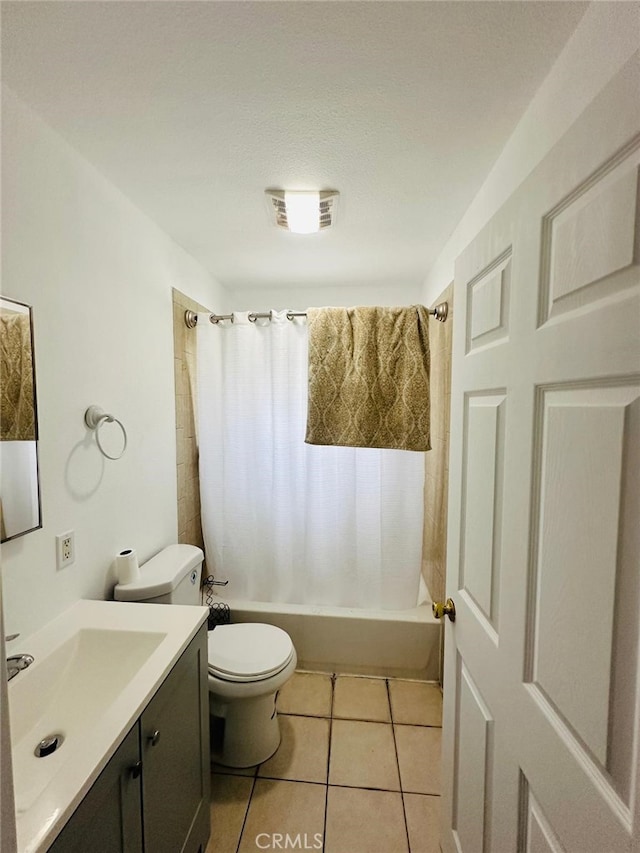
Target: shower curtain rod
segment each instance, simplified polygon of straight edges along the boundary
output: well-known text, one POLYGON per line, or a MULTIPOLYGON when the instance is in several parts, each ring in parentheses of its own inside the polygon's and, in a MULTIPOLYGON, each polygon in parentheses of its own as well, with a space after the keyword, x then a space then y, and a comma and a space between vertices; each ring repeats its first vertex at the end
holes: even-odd
MULTIPOLYGON (((435 308, 428 311, 429 314, 434 317, 440 322, 445 322, 448 316, 448 303, 444 302, 435 306, 435 308)), ((186 327, 193 328, 197 327, 198 317, 196 312, 190 310, 186 310, 184 315, 186 327)), ((254 322, 258 319, 272 319, 272 311, 268 312, 252 312, 247 315, 250 322, 254 322)), ((233 314, 226 314, 222 315, 210 314, 209 319, 212 324, 217 324, 222 321, 228 320, 233 322, 233 314)), ((286 314, 287 320, 292 320, 296 317, 307 317, 306 312, 293 311, 289 310, 286 314)))

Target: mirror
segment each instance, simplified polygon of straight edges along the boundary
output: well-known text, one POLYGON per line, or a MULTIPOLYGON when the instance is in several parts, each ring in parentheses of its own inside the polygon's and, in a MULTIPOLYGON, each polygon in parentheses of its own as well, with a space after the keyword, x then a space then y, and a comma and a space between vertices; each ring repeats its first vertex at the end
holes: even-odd
POLYGON ((0 542, 8 541, 42 526, 39 488, 37 443, 38 435, 32 313, 31 306, 0 296, 0 542))

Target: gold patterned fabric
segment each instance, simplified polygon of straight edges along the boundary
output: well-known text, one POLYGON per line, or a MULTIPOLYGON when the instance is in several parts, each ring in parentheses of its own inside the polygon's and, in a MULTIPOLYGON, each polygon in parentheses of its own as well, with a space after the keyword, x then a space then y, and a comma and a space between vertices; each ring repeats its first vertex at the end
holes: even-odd
POLYGON ((0 313, 0 441, 32 441, 36 439, 32 353, 31 343, 30 318, 25 314, 0 313))
POLYGON ((386 448, 420 451, 430 450, 430 410, 429 379, 430 375, 429 316, 426 308, 419 306, 392 308, 370 307, 308 309, 309 343, 309 376, 307 430, 305 441, 310 444, 386 448))

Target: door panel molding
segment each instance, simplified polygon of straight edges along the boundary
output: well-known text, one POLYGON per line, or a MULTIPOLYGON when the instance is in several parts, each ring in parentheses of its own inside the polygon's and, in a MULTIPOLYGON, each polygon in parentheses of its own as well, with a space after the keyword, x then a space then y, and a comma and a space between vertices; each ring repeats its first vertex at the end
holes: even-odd
POLYGON ((466 354, 473 353, 491 346, 504 343, 508 340, 509 328, 509 309, 511 278, 511 263, 512 247, 510 246, 470 280, 466 286, 467 298, 466 354))
POLYGON ((541 275, 538 326, 561 315, 589 305, 634 285, 636 279, 627 270, 640 262, 638 227, 640 159, 640 134, 636 134, 618 151, 563 199, 543 218, 541 244, 541 275))
POLYGON ((542 809, 532 792, 528 781, 524 773, 520 770, 519 786, 520 790, 519 827, 518 836, 518 853, 566 853, 565 849, 557 838, 542 809))
POLYGON ((458 749, 456 756, 456 777, 457 783, 453 796, 453 833, 460 850, 470 850, 487 853, 491 848, 492 771, 494 758, 493 739, 493 717, 462 658, 458 655, 456 723, 458 749))
POLYGON ((458 587, 472 598, 497 639, 499 632, 499 590, 501 567, 502 509, 504 466, 504 446, 507 411, 506 389, 466 393, 464 399, 463 454, 460 519, 460 572, 458 587))

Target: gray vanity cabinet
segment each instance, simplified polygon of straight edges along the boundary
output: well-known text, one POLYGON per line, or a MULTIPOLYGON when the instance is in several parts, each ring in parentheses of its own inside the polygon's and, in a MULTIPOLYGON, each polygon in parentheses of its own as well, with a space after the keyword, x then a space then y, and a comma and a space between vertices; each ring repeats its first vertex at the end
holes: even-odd
POLYGON ((136 853, 143 850, 141 811, 142 798, 141 775, 139 767, 139 727, 136 723, 107 765, 50 849, 50 853, 136 853))
POLYGON ((207 637, 206 624, 200 629, 203 639, 200 643, 192 642, 175 666, 140 718, 143 774, 142 789, 144 824, 144 846, 146 853, 204 853, 210 825, 210 781, 207 637))
POLYGON ((210 809, 209 722, 206 624, 204 624, 157 691, 153 698, 50 848, 50 853, 193 853, 204 853, 210 833, 210 809))

